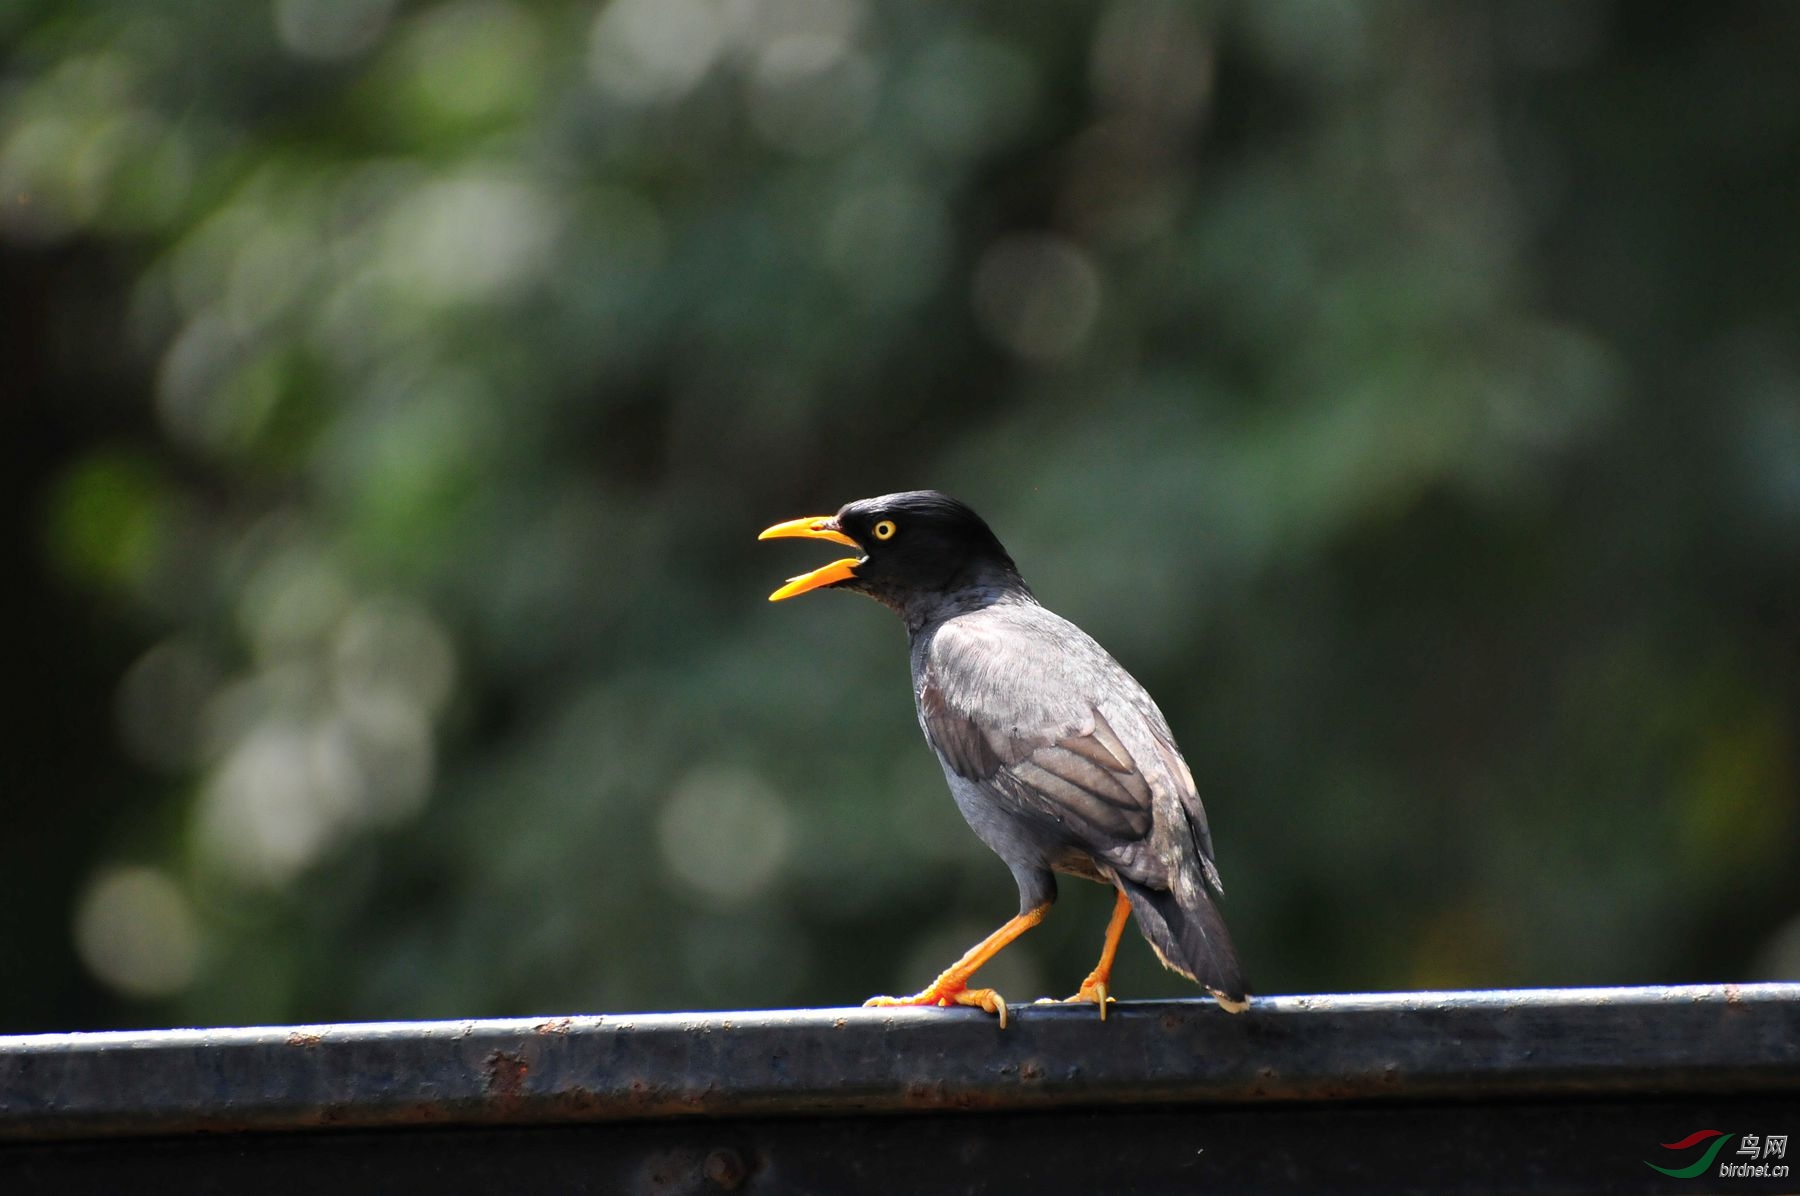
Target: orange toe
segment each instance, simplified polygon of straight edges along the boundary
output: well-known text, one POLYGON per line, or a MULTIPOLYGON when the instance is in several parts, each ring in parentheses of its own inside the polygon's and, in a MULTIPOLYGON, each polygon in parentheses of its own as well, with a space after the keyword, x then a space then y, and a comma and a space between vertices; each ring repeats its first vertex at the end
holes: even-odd
POLYGON ((1089 977, 1074 995, 1064 999, 1064 1003, 1091 1002, 1098 1006, 1101 1019, 1105 1021, 1109 1003, 1115 1003, 1108 990, 1107 980, 1089 977))
POLYGON ((959 1005, 979 1008, 998 1017, 1000 1028, 1005 1029, 1008 1019, 1007 1004, 994 989, 970 989, 965 987, 935 984, 919 993, 902 997, 880 996, 870 998, 864 1002, 865 1007, 929 1006, 949 1007, 959 1005))

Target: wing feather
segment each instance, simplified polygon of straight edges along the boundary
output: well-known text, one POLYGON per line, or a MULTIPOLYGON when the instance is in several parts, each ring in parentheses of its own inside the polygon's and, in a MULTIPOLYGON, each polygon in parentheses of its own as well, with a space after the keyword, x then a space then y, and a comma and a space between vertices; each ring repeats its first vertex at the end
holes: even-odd
POLYGON ((1028 811, 1058 822, 1069 822, 1099 838, 1120 842, 1135 841, 1149 833, 1153 819, 1150 787, 1110 728, 1096 736, 1095 727, 1106 727, 1104 717, 1093 711, 1094 726, 1062 729, 1033 737, 1010 727, 1003 732, 983 728, 975 718, 946 704, 939 688, 928 685, 920 694, 921 721, 928 739, 955 775, 991 786, 1028 811))
POLYGON ((1146 884, 1167 885, 1176 839, 1192 844, 1206 882, 1218 887, 1206 817, 1190 773, 1161 715, 1147 694, 1085 634, 1038 607, 1025 611, 989 608, 944 624, 915 645, 914 671, 921 728, 951 773, 985 788, 1003 808, 1038 826, 1049 840, 1062 840, 1146 884), (1030 661, 1031 684, 1016 684, 1020 660, 1030 661))

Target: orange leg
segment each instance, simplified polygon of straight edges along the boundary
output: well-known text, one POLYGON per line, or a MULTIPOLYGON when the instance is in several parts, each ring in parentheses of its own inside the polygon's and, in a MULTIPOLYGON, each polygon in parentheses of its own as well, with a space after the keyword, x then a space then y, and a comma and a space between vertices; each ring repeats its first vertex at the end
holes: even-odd
POLYGON ((1093 1002, 1098 1004, 1102 1020, 1106 1018, 1107 1004, 1111 999, 1108 994, 1110 975, 1120 940, 1131 913, 1130 898, 1121 890, 1116 892, 1116 901, 1108 926, 1100 959, 1095 968, 1082 983, 1077 993, 1065 1001, 1070 1002, 1093 1002))
POLYGON ((907 997, 873 997, 865 1002, 865 1006, 935 1005, 939 1006, 964 1005, 981 1008, 998 1016, 1001 1029, 1007 1024, 1007 1005, 993 989, 969 989, 966 984, 976 971, 1007 945, 1043 920, 1050 907, 1046 904, 1014 917, 967 952, 954 964, 939 975, 924 991, 907 997))

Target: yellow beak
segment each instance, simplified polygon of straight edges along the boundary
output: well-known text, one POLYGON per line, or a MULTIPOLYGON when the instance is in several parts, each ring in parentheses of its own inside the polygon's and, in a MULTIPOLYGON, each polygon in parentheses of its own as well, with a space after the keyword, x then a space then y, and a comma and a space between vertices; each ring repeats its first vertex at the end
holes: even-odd
MULTIPOLYGON (((862 547, 837 528, 835 516, 815 516, 791 520, 771 526, 759 534, 759 540, 793 537, 826 540, 856 548, 862 547)), ((844 558, 802 575, 793 578, 770 595, 769 602, 777 601, 852 578, 860 558, 844 558)))

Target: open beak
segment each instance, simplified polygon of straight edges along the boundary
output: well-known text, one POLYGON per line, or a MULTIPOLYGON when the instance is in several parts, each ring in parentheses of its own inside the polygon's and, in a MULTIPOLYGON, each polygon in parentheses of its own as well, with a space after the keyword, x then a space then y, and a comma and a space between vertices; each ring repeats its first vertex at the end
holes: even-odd
MULTIPOLYGON (((793 537, 825 540, 860 549, 861 545, 838 529, 835 515, 799 518, 774 525, 760 533, 759 540, 793 537)), ((770 595, 769 601, 778 601, 853 578, 861 558, 844 558, 792 579, 770 595)))

